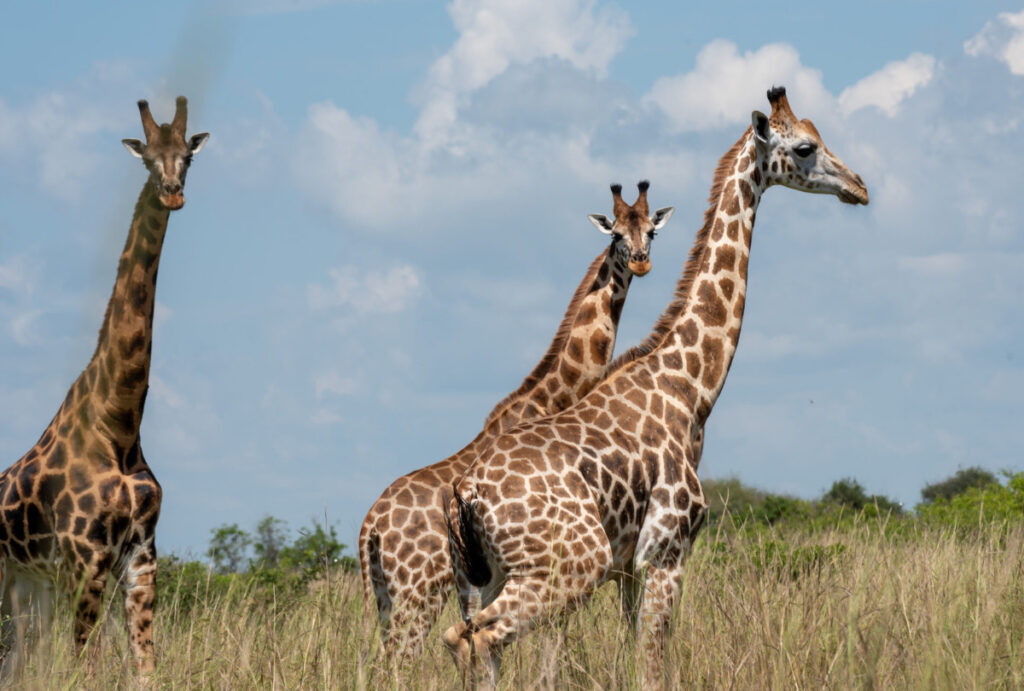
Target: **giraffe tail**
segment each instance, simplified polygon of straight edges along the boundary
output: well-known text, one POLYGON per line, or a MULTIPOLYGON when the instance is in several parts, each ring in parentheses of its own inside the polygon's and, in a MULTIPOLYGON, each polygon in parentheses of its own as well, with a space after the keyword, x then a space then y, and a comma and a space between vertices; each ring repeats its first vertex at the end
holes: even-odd
POLYGON ((474 506, 463 498, 453 482, 453 498, 449 502, 449 510, 445 512, 445 517, 449 540, 449 547, 453 564, 456 569, 461 569, 469 583, 475 587, 481 587, 491 582, 492 574, 480 537, 474 527, 474 506))
POLYGON ((377 620, 386 627, 386 613, 390 608, 390 602, 381 601, 387 598, 387 585, 383 577, 383 570, 381 565, 380 542, 380 535, 373 527, 364 527, 359 542, 359 552, 363 585, 366 622, 377 620))

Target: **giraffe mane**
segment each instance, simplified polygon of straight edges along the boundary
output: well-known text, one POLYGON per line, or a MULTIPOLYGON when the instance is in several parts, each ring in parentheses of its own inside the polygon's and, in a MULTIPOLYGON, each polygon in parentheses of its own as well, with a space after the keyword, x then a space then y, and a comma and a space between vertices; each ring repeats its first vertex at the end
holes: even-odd
POLYGON ((485 427, 498 417, 504 409, 538 383, 551 369, 565 345, 582 302, 589 293, 599 270, 607 256, 610 247, 595 258, 573 296, 567 308, 564 316, 548 349, 540 361, 523 381, 518 388, 504 398, 494 407, 485 420, 485 427))
POLYGON ((738 141, 721 157, 715 170, 708 200, 710 205, 705 212, 703 225, 697 233, 682 274, 677 283, 672 299, 655 324, 652 331, 643 341, 624 352, 611 363, 605 378, 622 367, 649 354, 659 346, 670 331, 678 318, 686 309, 689 303, 693 283, 706 254, 708 238, 716 217, 723 188, 734 166, 741 149, 750 134, 752 128, 748 127, 738 141))

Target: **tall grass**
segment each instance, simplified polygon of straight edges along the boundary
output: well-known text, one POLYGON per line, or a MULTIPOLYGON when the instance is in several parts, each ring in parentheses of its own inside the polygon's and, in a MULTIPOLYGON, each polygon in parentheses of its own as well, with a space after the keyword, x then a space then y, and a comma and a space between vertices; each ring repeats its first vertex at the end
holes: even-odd
MULTIPOLYGON (((917 527, 895 531, 878 519, 832 530, 717 530, 701 537, 687 566, 682 597, 668 651, 670 684, 677 687, 750 688, 1024 688, 1024 529, 995 526, 972 533, 917 527)), ((348 572, 286 595, 241 578, 218 590, 201 581, 166 582, 156 621, 157 671, 152 680, 153 688, 198 689, 397 688, 447 689, 460 683, 439 636, 457 617, 451 606, 432 635, 422 658, 404 668, 391 669, 376 657, 376 633, 366 620, 357 576, 348 572)), ((601 590, 586 608, 518 641, 505 655, 501 676, 504 688, 636 688, 633 637, 620 621, 613 585, 601 590)), ((61 612, 8 683, 15 688, 130 688, 135 685, 118 606, 109 610, 94 652, 94 675, 86 677, 70 646, 70 616, 61 612)))

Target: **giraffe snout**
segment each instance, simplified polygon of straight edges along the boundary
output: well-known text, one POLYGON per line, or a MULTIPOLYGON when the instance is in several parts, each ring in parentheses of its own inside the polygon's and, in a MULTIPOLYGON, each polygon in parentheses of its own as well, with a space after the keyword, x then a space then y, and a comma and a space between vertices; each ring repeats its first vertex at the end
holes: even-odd
POLYGON ((637 251, 632 254, 629 261, 629 268, 636 276, 642 276, 649 272, 651 268, 651 264, 648 253, 643 251, 637 251))

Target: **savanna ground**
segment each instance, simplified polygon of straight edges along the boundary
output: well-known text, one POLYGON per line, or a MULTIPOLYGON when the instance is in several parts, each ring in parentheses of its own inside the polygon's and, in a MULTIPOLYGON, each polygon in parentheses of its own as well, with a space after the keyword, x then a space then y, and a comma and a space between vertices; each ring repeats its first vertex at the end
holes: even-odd
MULTIPOLYGON (((1024 688, 1024 474, 993 490, 979 489, 922 504, 913 514, 879 509, 885 498, 869 497, 867 503, 811 502, 752 494, 737 484, 717 483, 711 524, 700 537, 689 560, 668 653, 670 686, 680 688, 1024 688), (736 490, 728 512, 722 504, 736 490)), ((219 573, 198 562, 166 561, 162 568, 155 636, 159 659, 151 688, 384 689, 397 688, 448 689, 460 684, 439 636, 458 616, 452 605, 432 633, 423 657, 405 668, 387 669, 375 658, 376 633, 365 615, 358 572, 338 565, 310 578, 250 567, 245 573, 219 573)), ((605 586, 583 611, 525 638, 508 650, 502 668, 502 688, 635 688, 634 645, 618 614, 614 586, 605 586)), ((119 611, 114 605, 103 620, 92 677, 85 677, 70 645, 70 616, 61 611, 8 683, 13 688, 132 688, 135 684, 119 611)))

